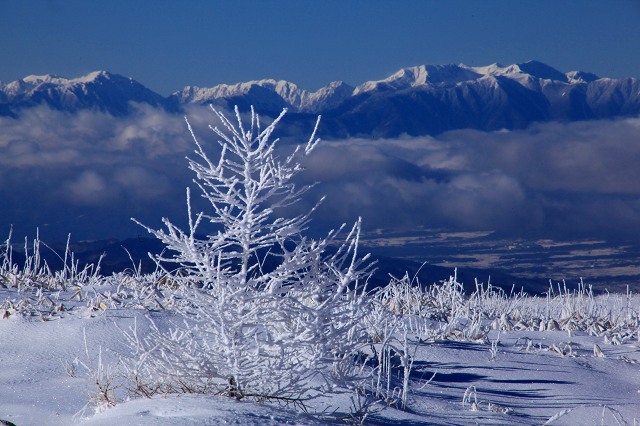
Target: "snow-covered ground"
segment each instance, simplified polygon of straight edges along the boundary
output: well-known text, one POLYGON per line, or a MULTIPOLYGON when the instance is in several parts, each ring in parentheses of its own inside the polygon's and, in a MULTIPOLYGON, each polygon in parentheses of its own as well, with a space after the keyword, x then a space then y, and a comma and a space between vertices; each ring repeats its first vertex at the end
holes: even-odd
MULTIPOLYGON (((415 351, 407 411, 379 403, 372 408, 366 424, 426 424, 447 425, 470 424, 543 424, 556 416, 551 425, 632 424, 640 419, 640 351, 637 334, 615 343, 608 332, 597 335, 583 331, 549 330, 545 331, 492 329, 483 341, 432 338, 413 342, 415 351)), ((169 318, 172 313, 129 308, 96 309, 79 302, 66 301, 71 309, 44 319, 39 315, 24 315, 10 310, 2 311, 5 318, 0 321, 0 419, 19 425, 102 425, 121 424, 134 425, 297 424, 304 425, 329 422, 281 405, 239 401, 226 397, 194 394, 164 395, 119 402, 116 406, 96 411, 92 397, 98 393, 94 378, 102 355, 102 365, 113 370, 103 372, 105 378, 115 371, 118 358, 129 351, 121 330, 132 326, 137 316, 138 332, 144 334, 149 314, 158 322, 169 318)), ((17 299, 23 296, 14 289, 0 289, 0 300, 17 299)))

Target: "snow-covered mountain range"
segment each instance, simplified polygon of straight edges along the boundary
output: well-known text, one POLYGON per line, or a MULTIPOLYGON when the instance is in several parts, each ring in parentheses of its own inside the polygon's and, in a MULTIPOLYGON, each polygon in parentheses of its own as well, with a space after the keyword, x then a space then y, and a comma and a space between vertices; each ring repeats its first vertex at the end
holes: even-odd
POLYGON ((69 79, 52 75, 37 76, 33 75, 4 85, 0 82, 0 115, 16 116, 20 110, 44 104, 54 109, 72 112, 84 109, 95 109, 107 112, 113 115, 123 115, 131 112, 131 102, 144 103, 156 107, 171 108, 171 102, 165 98, 132 79, 105 71, 96 71, 79 78, 69 79))
POLYGON ((84 109, 95 109, 115 115, 125 115, 130 112, 132 103, 146 104, 172 112, 180 112, 186 105, 211 103, 223 107, 237 105, 243 108, 253 105, 262 113, 278 113, 285 107, 290 109, 290 119, 304 122, 313 120, 312 115, 323 114, 323 137, 346 137, 351 136, 390 137, 405 133, 411 135, 435 134, 449 130, 467 128, 490 130, 523 128, 534 122, 559 120, 570 121, 640 115, 640 80, 634 78, 606 79, 584 71, 561 72, 541 62, 530 61, 506 66, 498 64, 480 67, 460 65, 423 65, 405 68, 382 80, 366 82, 356 87, 340 82, 334 82, 314 92, 307 91, 290 82, 267 79, 229 85, 223 84, 206 88, 188 86, 167 97, 161 96, 132 79, 103 71, 95 72, 79 78, 69 79, 49 75, 28 77, 5 85, 0 82, 0 116, 18 117, 21 110, 44 104, 54 109, 72 112, 84 109))

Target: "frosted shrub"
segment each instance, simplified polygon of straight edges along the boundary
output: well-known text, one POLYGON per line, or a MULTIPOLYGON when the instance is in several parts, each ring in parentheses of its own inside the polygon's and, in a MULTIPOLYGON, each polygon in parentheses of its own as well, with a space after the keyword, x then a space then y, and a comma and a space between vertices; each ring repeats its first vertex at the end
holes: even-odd
POLYGON ((377 301, 389 311, 401 316, 404 329, 419 335, 422 339, 443 338, 452 338, 466 340, 485 341, 487 328, 483 326, 481 321, 484 317, 483 306, 477 306, 477 291, 469 297, 465 295, 463 285, 458 282, 456 273, 448 279, 424 288, 417 280, 411 280, 407 274, 401 279, 393 278, 388 285, 376 295, 377 301))
POLYGON ((24 263, 21 267, 13 259, 12 232, 10 232, 8 237, 0 247, 0 286, 8 288, 15 288, 20 291, 37 289, 48 290, 66 290, 71 287, 80 287, 93 285, 100 280, 100 264, 102 257, 98 260, 97 265, 90 264, 81 269, 79 263, 70 249, 70 236, 68 237, 67 244, 63 257, 51 250, 63 263, 63 269, 54 272, 41 255, 41 245, 50 248, 41 242, 38 231, 31 245, 25 237, 24 248, 24 263))
POLYGON ((80 263, 70 249, 70 236, 67 242, 64 254, 60 255, 40 240, 38 232, 31 245, 26 237, 22 254, 24 261, 19 263, 15 260, 20 256, 14 256, 11 231, 8 237, 0 247, 0 290, 4 290, 0 296, 6 295, 11 297, 0 301, 0 320, 17 315, 39 317, 43 320, 49 320, 61 317, 78 308, 85 308, 99 310, 115 303, 112 299, 95 291, 106 284, 105 278, 100 275, 100 266, 101 256, 96 265, 90 264, 80 268, 80 263), (42 255, 42 247, 46 248, 59 258, 62 268, 52 269, 42 255))
MULTIPOLYGON (((605 343, 620 344, 637 338, 640 321, 639 296, 630 293, 595 295, 592 288, 581 283, 576 290, 570 290, 564 285, 551 286, 545 296, 529 295, 524 292, 507 292, 490 284, 476 283, 476 289, 468 296, 455 275, 445 281, 425 287, 405 276, 401 279, 394 279, 375 296, 381 309, 403 317, 409 325, 408 329, 424 340, 438 338, 470 340, 488 343, 486 335, 490 328, 506 332, 526 330, 545 331, 561 330, 569 332, 580 331, 603 336, 605 343)), ((375 339, 383 322, 375 320, 372 315, 367 324, 370 333, 375 339)), ((376 313, 376 318, 384 318, 383 312, 376 313)))
POLYGON ((222 150, 217 161, 212 160, 189 128, 196 145, 197 160, 189 159, 189 166, 196 174, 196 184, 212 212, 193 214, 190 193, 187 189, 188 230, 184 231, 165 218, 165 230, 146 229, 166 245, 168 252, 155 258, 159 265, 176 264, 169 278, 175 285, 176 310, 180 319, 167 329, 154 324, 151 333, 140 339, 133 330, 127 336, 138 357, 128 364, 129 373, 139 383, 167 391, 219 393, 238 398, 275 399, 297 403, 326 391, 337 382, 345 383, 355 351, 365 341, 366 333, 360 324, 366 308, 363 287, 369 272, 358 252, 360 221, 356 222, 337 249, 327 250, 336 244, 339 232, 331 231, 325 239, 313 240, 303 236, 311 212, 291 218, 278 217, 276 210, 296 203, 309 187, 296 187, 291 179, 302 170, 300 159, 311 153, 317 144, 314 131, 308 142, 285 158, 279 158, 275 151, 277 141, 270 138, 286 110, 264 129, 252 108, 248 129, 236 107, 236 124, 212 108, 224 128, 210 127, 220 139, 222 150), (197 234, 205 222, 215 230, 204 237, 197 234))

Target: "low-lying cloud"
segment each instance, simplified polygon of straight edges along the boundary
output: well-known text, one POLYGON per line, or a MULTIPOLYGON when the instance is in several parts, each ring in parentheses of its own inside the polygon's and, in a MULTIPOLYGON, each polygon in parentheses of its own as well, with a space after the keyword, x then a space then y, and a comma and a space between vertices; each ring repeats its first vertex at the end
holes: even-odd
POLYGON ((327 193, 332 199, 321 213, 328 216, 332 212, 359 214, 377 226, 394 226, 409 229, 416 226, 443 227, 458 230, 494 230, 516 235, 530 234, 563 236, 628 236, 640 229, 640 118, 622 120, 540 124, 523 131, 482 132, 473 130, 452 131, 436 137, 403 138, 390 140, 351 140, 326 143, 319 149, 320 153, 307 161, 308 174, 321 182, 318 189, 327 193))
MULTIPOLYGON (((493 230, 516 236, 528 234, 558 237, 613 237, 637 234, 640 229, 640 118, 622 120, 540 124, 523 131, 484 132, 469 130, 451 131, 440 136, 378 140, 360 139, 322 142, 314 153, 305 160, 306 171, 298 178, 302 182, 319 182, 297 208, 297 212, 313 206, 321 195, 328 196, 314 216, 314 224, 324 227, 352 221, 362 215, 366 227, 411 229, 420 226, 453 230, 493 230)), ((164 215, 178 222, 185 217, 185 186, 193 186, 185 158, 195 148, 182 117, 140 105, 134 114, 121 119, 97 112, 65 113, 38 108, 25 111, 19 119, 0 118, 0 231, 13 225, 17 235, 33 234, 38 226, 49 239, 63 239, 69 232, 76 239, 134 236, 147 233, 128 219, 133 216, 156 227, 164 215)), ((187 113, 198 137, 215 152, 215 139, 206 125, 213 122, 213 114, 205 108, 195 107, 187 113)), ((300 141, 305 141, 309 135, 300 135, 300 141)))
MULTIPOLYGON (((158 216, 181 213, 184 203, 184 187, 189 184, 191 177, 186 169, 185 156, 191 154, 193 146, 183 117, 169 114, 146 106, 140 106, 133 115, 125 118, 116 118, 104 113, 86 111, 72 114, 40 108, 25 111, 19 119, 0 118, 0 228, 7 232, 12 224, 17 235, 33 234, 37 228, 52 239, 60 239, 70 232, 74 238, 120 237, 145 232, 130 221, 131 216, 157 223, 158 216)), ((194 111, 194 120, 201 128, 200 119, 201 111, 194 111)))

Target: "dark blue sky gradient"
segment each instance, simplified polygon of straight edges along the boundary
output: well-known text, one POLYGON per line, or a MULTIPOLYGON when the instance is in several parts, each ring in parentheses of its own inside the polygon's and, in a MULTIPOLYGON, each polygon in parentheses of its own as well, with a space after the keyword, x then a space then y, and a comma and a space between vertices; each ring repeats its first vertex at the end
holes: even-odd
POLYGON ((640 76, 640 2, 632 0, 591 0, 569 1, 545 0, 349 1, 221 1, 113 0, 105 1, 67 0, 0 0, 0 80, 7 82, 32 74, 52 73, 67 77, 76 77, 98 69, 104 69, 132 77, 164 96, 188 84, 206 86, 265 78, 287 79, 306 89, 314 90, 334 80, 342 80, 354 85, 370 80, 381 79, 403 67, 421 64, 463 63, 474 66, 499 62, 507 64, 537 59, 564 71, 579 69, 610 77, 640 76))

